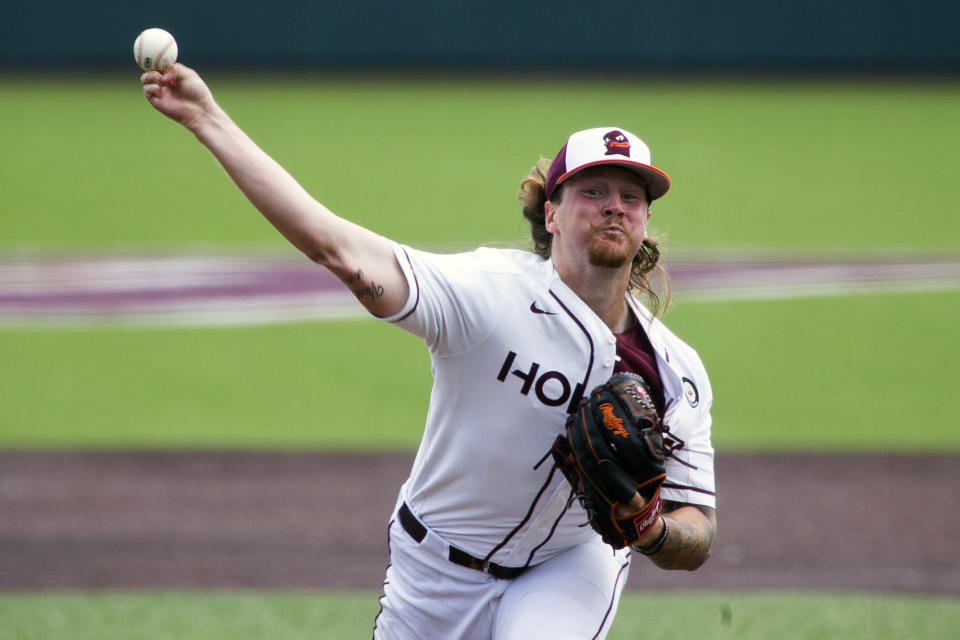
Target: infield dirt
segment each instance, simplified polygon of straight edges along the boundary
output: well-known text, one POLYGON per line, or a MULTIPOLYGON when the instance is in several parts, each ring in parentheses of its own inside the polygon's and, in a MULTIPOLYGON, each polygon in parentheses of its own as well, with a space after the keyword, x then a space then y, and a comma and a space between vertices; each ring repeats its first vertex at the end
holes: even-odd
MULTIPOLYGON (((388 558, 386 528, 397 491, 413 460, 410 454, 265 453, 248 452, 0 452, 0 590, 171 588, 323 588, 380 590, 388 558)), ((960 528, 954 488, 960 485, 960 456, 800 454, 720 455, 717 460, 719 530, 711 560, 697 572, 665 572, 636 557, 628 585, 632 589, 803 588, 960 594, 960 557, 956 552, 956 533, 960 528)))

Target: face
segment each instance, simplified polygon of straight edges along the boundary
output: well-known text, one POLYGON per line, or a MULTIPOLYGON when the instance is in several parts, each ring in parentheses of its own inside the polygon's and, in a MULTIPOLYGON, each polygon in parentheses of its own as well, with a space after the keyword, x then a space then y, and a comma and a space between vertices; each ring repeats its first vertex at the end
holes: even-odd
POLYGON ((547 202, 545 206, 545 227, 553 236, 551 252, 555 262, 582 259, 596 267, 619 268, 630 265, 646 236, 647 224, 650 214, 646 190, 643 182, 636 174, 624 168, 608 166, 587 169, 573 176, 563 183, 561 203, 547 202))

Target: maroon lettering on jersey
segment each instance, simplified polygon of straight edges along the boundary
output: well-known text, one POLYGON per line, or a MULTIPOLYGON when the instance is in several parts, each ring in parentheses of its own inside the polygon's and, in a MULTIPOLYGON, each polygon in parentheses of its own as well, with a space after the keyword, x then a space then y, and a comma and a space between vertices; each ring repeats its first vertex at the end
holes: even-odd
POLYGON ((616 352, 619 358, 614 367, 614 372, 631 372, 641 376, 647 381, 656 410, 662 421, 665 411, 665 401, 663 384, 660 376, 655 354, 641 323, 637 322, 634 326, 622 333, 614 334, 617 340, 616 352))

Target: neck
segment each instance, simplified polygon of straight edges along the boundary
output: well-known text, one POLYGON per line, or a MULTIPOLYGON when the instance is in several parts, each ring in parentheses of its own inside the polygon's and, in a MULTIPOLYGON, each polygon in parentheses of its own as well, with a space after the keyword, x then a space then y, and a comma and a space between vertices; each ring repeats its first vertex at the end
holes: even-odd
POLYGON ((629 281, 630 270, 602 268, 593 268, 581 271, 571 270, 567 273, 560 267, 555 265, 560 278, 569 287, 595 312, 614 333, 621 333, 633 324, 633 316, 625 298, 629 281))

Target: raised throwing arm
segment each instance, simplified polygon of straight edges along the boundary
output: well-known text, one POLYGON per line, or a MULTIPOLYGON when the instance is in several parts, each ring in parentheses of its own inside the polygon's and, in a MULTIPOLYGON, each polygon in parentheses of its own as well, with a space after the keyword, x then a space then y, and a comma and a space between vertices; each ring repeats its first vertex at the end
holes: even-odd
POLYGON ((194 70, 176 62, 163 73, 152 71, 144 73, 141 78, 145 97, 160 112, 190 130, 215 157, 247 198, 275 228, 310 259, 328 269, 350 288, 362 304, 374 315, 387 316, 400 311, 407 298, 407 284, 388 239, 336 215, 316 200, 281 166, 251 140, 218 105, 206 84, 194 70))

